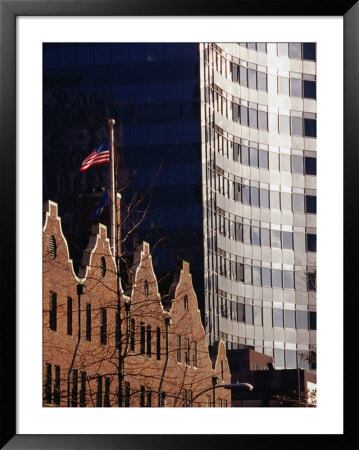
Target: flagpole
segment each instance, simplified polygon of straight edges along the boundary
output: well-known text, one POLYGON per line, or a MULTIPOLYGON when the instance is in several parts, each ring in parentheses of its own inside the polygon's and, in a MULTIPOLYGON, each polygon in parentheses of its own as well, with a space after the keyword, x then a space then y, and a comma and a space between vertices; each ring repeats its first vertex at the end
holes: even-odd
POLYGON ((116 258, 116 207, 115 168, 114 142, 114 130, 115 120, 110 118, 108 122, 109 126, 109 139, 110 161, 110 216, 110 245, 113 257, 116 258))

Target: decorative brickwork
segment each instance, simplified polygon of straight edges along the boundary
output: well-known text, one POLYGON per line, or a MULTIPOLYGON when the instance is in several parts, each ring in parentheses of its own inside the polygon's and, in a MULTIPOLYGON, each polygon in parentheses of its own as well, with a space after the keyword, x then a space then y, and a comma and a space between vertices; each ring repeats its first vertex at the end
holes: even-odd
POLYGON ((81 266, 77 275, 74 271, 66 240, 62 232, 57 205, 49 200, 46 204, 45 221, 43 235, 43 364, 44 406, 141 406, 151 407, 164 406, 174 407, 191 406, 231 406, 231 392, 223 388, 211 389, 213 385, 230 383, 231 379, 224 342, 216 342, 210 354, 206 341, 188 263, 184 262, 175 277, 166 300, 161 299, 148 244, 144 242, 134 256, 134 263, 129 275, 132 284, 130 295, 125 295, 116 274, 116 263, 110 252, 106 227, 100 224, 94 224, 88 246, 84 253, 81 266))

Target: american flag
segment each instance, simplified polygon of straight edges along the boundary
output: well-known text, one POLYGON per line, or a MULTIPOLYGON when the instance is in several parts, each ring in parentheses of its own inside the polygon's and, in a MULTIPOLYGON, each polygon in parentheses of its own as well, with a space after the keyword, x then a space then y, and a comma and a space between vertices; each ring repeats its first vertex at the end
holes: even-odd
POLYGON ((82 165, 79 170, 84 171, 88 169, 88 168, 92 166, 109 162, 109 142, 107 138, 102 144, 101 144, 89 155, 87 157, 83 162, 82 165))

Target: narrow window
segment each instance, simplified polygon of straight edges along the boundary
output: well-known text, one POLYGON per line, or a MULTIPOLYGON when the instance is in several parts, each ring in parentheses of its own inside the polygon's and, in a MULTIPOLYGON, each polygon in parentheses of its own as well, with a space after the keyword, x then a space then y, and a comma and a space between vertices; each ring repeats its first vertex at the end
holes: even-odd
POLYGON ((190 347, 189 340, 187 337, 185 340, 185 364, 188 365, 189 365, 190 361, 190 347))
POLYGON ((72 407, 77 407, 78 395, 78 370, 76 369, 75 368, 72 372, 72 382, 71 399, 71 403, 72 407))
POLYGON ((97 379, 97 388, 96 403, 96 407, 102 407, 102 376, 98 376, 97 379))
POLYGON ((152 394, 151 390, 148 390, 146 394, 146 400, 147 398, 146 407, 151 407, 152 405, 152 394))
POLYGON ((152 353, 151 338, 152 333, 151 332, 151 325, 147 325, 147 331, 146 329, 147 339, 147 346, 146 350, 147 356, 149 356, 150 357, 152 353))
POLYGON ((50 294, 50 330, 55 331, 57 330, 57 294, 52 292, 50 294))
POLYGON ((147 280, 145 280, 144 283, 144 291, 146 298, 149 294, 149 285, 147 280))
POLYGON ((184 297, 184 309, 187 310, 188 310, 188 297, 186 294, 184 297))
POLYGON ((45 399, 46 403, 51 403, 52 401, 52 365, 50 364, 46 364, 46 372, 45 391, 45 399))
POLYGON ((55 371, 54 390, 54 404, 59 405, 60 405, 60 368, 59 366, 55 366, 55 371))
POLYGON ((124 406, 126 407, 130 407, 130 384, 129 382, 125 382, 125 391, 124 406))
POLYGON ((179 335, 177 335, 177 362, 181 362, 181 336, 179 335))
POLYGON ((106 308, 101 308, 101 317, 100 336, 100 340, 102 345, 105 345, 107 342, 107 312, 106 308))
POLYGON ((67 335, 72 335, 72 298, 68 297, 67 300, 67 335))
POLYGON ((193 366, 196 367, 197 367, 197 343, 195 340, 193 343, 193 366))
POLYGON ((135 319, 131 318, 130 321, 130 350, 133 351, 135 350, 135 319))
POLYGON ((91 304, 87 303, 86 306, 86 340, 91 341, 91 304))
POLYGON ((145 388, 144 386, 140 386, 140 407, 144 407, 145 405, 145 388))
POLYGON ((185 389, 184 388, 182 402, 182 406, 185 407, 187 406, 187 390, 185 389))
POLYGON ((140 324, 140 355, 145 354, 145 325, 142 321, 140 324))
POLYGON ((104 402, 104 407, 110 407, 110 378, 106 377, 105 378, 105 385, 104 402))
POLYGON ((224 380, 224 371, 223 360, 221 360, 221 379, 224 380))
POLYGON ((206 405, 207 407, 211 407, 211 397, 212 396, 208 395, 206 397, 206 405))
POLYGON ((166 405, 166 393, 162 391, 161 393, 160 391, 160 407, 165 407, 166 405))
POLYGON ((156 333, 156 359, 159 360, 161 359, 161 329, 158 327, 157 326, 156 333))
POLYGON ((316 273, 312 272, 308 272, 307 275, 307 290, 310 291, 316 291, 316 273))
POLYGON ((116 313, 116 328, 115 330, 116 348, 118 348, 120 347, 121 339, 121 325, 120 314, 118 313, 116 313))
POLYGON ((86 372, 82 371, 84 372, 81 372, 80 391, 80 407, 85 407, 86 405, 86 372))

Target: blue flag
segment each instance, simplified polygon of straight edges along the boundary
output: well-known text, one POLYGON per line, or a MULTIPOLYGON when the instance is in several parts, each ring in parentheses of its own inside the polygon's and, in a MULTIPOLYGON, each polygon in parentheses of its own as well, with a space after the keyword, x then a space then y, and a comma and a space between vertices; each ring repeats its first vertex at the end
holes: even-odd
POLYGON ((109 206, 109 197, 107 189, 103 194, 95 209, 93 211, 91 216, 92 220, 94 220, 98 218, 102 213, 104 207, 109 206))

